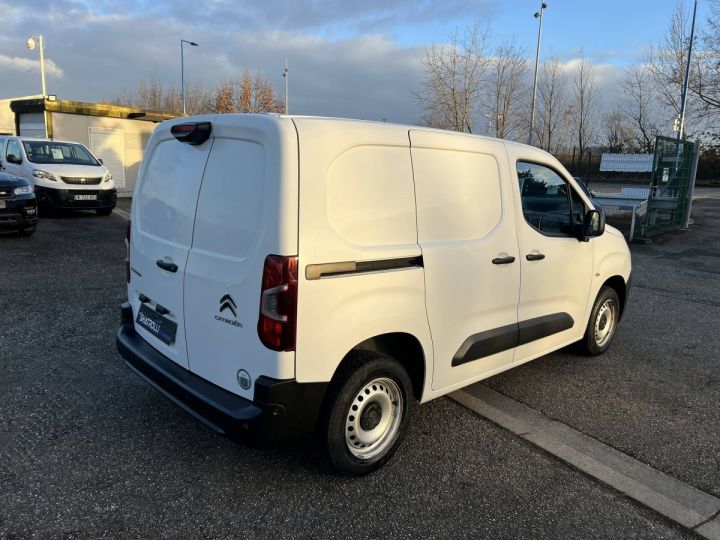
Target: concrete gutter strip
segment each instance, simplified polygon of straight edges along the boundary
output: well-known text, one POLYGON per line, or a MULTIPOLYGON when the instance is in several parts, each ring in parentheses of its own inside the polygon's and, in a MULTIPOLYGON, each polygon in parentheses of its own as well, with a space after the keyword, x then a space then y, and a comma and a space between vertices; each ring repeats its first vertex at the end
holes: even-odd
POLYGON ((113 211, 116 214, 125 219, 130 219, 130 214, 124 210, 120 209, 116 207, 113 211))
POLYGON ((481 384, 477 384, 449 395, 452 399, 587 474, 606 484, 679 524, 696 532, 709 539, 720 540, 720 499, 697 489, 625 454, 562 423, 549 419, 537 411, 481 384))

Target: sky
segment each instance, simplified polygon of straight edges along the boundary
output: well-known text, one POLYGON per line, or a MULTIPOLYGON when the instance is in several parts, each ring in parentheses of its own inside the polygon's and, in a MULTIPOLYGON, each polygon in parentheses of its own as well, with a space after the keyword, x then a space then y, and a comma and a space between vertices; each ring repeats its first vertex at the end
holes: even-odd
MULTIPOLYGON (((185 48, 185 80, 213 86, 223 79, 239 77, 245 68, 265 74, 282 93, 284 60, 289 58, 290 113, 348 117, 414 123, 423 115, 411 95, 421 84, 423 73, 421 60, 427 45, 447 43, 449 31, 466 27, 476 21, 490 24, 494 41, 512 40, 527 49, 528 57, 534 59, 539 0, 286 0, 52 0, 0 0, 0 99, 41 93, 38 51, 25 48, 27 36, 42 33, 46 42, 47 92, 64 99, 94 102, 111 99, 137 84, 140 78, 158 77, 164 84, 180 86, 180 38, 199 42, 199 47, 185 48)), ((554 57, 570 65, 581 53, 595 64, 603 98, 610 103, 616 91, 615 77, 626 65, 645 54, 652 43, 661 40, 677 0, 549 0, 543 22, 542 58, 554 57)), ((709 14, 706 0, 699 0, 698 19, 703 23, 709 14)))

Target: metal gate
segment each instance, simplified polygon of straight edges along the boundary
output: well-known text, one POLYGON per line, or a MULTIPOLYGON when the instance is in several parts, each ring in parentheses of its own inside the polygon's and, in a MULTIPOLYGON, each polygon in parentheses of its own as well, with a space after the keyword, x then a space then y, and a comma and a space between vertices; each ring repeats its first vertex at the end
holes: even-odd
POLYGON ((648 201, 646 218, 643 227, 643 236, 648 237, 672 230, 683 228, 686 224, 692 196, 696 158, 697 147, 694 143, 666 137, 657 137, 656 141, 652 180, 648 201))

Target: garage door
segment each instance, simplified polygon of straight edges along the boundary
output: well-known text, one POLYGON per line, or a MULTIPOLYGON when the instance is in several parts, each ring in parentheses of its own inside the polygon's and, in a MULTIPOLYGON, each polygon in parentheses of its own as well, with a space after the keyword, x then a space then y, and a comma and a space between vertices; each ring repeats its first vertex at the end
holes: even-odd
POLYGON ((21 113, 19 116, 19 134, 23 137, 42 138, 46 138, 45 115, 43 111, 38 113, 21 113))
POLYGON ((94 128, 89 128, 90 142, 90 148, 92 152, 97 158, 102 159, 104 164, 112 174, 116 187, 120 189, 125 187, 124 145, 124 140, 123 131, 118 129, 94 128))

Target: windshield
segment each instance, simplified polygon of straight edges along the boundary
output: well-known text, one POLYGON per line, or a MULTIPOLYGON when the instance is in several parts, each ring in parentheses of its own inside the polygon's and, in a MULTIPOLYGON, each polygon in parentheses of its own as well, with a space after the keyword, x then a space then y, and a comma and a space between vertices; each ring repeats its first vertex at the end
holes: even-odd
POLYGON ((50 141, 23 141, 23 145, 29 161, 38 164, 61 164, 80 165, 99 166, 99 163, 84 146, 78 144, 50 141))

